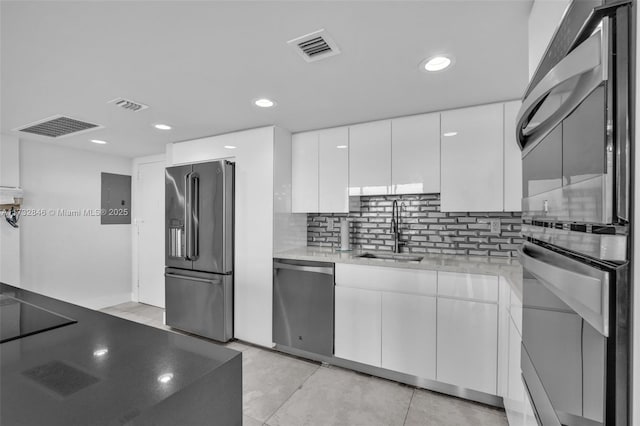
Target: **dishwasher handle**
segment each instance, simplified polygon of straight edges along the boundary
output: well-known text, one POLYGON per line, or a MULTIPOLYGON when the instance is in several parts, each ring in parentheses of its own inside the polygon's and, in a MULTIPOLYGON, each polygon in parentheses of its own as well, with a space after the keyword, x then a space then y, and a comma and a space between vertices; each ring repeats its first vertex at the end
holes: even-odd
POLYGON ((274 262, 274 269, 284 269, 296 271, 316 273, 329 275, 333 276, 334 274, 333 268, 329 267, 322 267, 306 265, 297 265, 289 264, 278 262, 274 262))

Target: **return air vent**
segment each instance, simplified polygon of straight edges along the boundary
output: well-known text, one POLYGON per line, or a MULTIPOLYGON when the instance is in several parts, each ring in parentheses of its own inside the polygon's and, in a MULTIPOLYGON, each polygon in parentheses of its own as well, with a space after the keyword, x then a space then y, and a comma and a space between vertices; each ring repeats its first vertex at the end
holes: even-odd
POLYGON ((30 124, 24 127, 13 129, 18 131, 46 137, 57 138, 70 135, 97 129, 101 128, 104 126, 79 120, 69 117, 60 115, 56 115, 30 124))
POLYGON ((127 99, 123 98, 115 98, 107 103, 112 103, 117 106, 130 111, 137 112, 149 108, 149 106, 144 104, 127 99))
POLYGON ((340 52, 339 48, 330 36, 322 29, 286 42, 291 46, 308 62, 313 62, 339 54, 340 52))

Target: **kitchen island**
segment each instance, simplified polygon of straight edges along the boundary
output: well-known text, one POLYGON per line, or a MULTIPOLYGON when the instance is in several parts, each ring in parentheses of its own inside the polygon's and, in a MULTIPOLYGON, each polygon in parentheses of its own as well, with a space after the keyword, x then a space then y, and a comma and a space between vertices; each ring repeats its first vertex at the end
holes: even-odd
POLYGON ((67 303, 8 285, 0 283, 0 311, 2 324, 0 400, 0 425, 240 425, 242 421, 242 359, 240 353, 200 339, 150 327, 67 303))

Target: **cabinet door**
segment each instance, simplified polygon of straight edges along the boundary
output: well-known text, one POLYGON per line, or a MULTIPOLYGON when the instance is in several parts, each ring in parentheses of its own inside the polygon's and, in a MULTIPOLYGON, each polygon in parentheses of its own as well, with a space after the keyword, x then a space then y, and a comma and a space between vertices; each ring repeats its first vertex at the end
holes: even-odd
POLYGON ((508 382, 506 395, 504 395, 504 405, 510 426, 521 426, 525 424, 525 398, 527 398, 525 394, 524 385, 522 381, 520 356, 521 354, 521 337, 513 321, 510 319, 508 325, 508 334, 509 338, 508 345, 508 382))
POLYGON ((443 382, 496 395, 497 390, 497 321, 498 313, 496 304, 439 298, 437 312, 437 380, 443 382))
POLYGON ((522 161, 521 152, 516 139, 516 119, 518 111, 521 105, 521 101, 512 101, 504 104, 504 211, 521 211, 522 189, 522 161))
POLYGON ((329 129, 318 132, 319 162, 319 212, 349 213, 349 196, 348 192, 349 180, 349 130, 347 126, 341 128, 329 129))
POLYGON ((442 112, 441 117, 442 130, 441 149, 441 212, 503 211, 503 104, 492 104, 475 107, 442 112))
POLYGON ((427 379, 435 380, 436 366, 436 298, 432 297, 406 294, 382 292, 382 336, 381 367, 427 379))
POLYGON ((392 119, 392 189, 395 194, 435 193, 440 193, 440 113, 432 113, 392 119))
POLYGON ((318 212, 318 136, 317 132, 307 132, 292 135, 292 212, 297 213, 318 212))
POLYGON ((335 346, 334 351, 336 357, 342 358, 379 367, 381 363, 381 292, 335 286, 335 346))
POLYGON ((349 129, 349 191, 350 195, 370 195, 389 194, 391 189, 391 120, 352 125, 349 129))

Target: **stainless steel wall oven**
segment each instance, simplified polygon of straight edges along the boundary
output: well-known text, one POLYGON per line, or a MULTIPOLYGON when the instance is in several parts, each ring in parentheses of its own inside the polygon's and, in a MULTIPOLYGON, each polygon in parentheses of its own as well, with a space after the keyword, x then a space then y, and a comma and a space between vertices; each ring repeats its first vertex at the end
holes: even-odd
POLYGON ((539 425, 627 425, 629 420, 629 317, 630 203, 629 199, 630 149, 630 30, 633 1, 574 0, 569 7, 526 91, 518 117, 517 132, 523 159, 523 235, 526 241, 519 254, 523 269, 523 290, 522 371, 525 385, 539 425))

